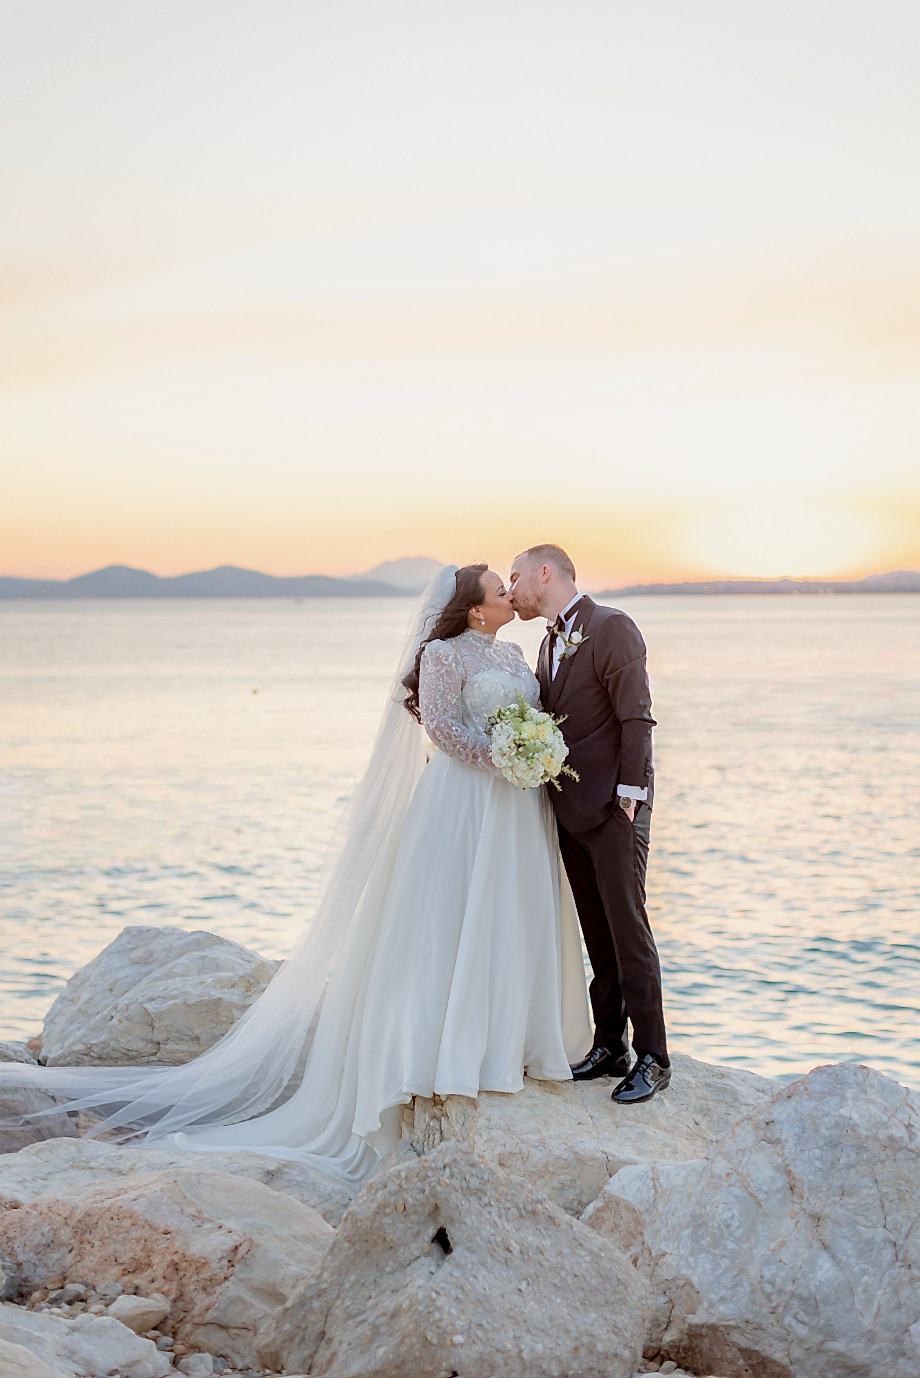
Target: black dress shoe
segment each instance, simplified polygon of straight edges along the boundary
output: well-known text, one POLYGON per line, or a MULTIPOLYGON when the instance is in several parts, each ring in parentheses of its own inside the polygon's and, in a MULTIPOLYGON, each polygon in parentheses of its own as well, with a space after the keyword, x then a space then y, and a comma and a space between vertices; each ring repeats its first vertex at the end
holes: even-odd
POLYGON ((622 1104, 638 1103, 648 1100, 658 1091, 667 1088, 671 1078, 671 1067, 662 1067, 651 1053, 637 1054, 637 1060, 629 1074, 616 1086, 611 1094, 611 1098, 614 1102, 622 1104))
POLYGON ((571 1067, 573 1080, 585 1080, 603 1076, 613 1076, 622 1077, 629 1071, 630 1057, 628 1053, 615 1053, 603 1045, 596 1045, 581 1061, 571 1067))

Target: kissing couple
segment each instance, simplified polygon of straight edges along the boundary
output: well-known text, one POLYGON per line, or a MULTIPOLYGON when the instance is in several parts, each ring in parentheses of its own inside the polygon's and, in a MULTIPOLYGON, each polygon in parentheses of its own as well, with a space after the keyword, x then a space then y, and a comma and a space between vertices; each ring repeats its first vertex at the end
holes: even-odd
POLYGON ((434 578, 415 613, 364 775, 354 792, 327 859, 318 906, 291 955, 230 1032, 184 1066, 59 1067, 1 1064, 0 1083, 38 1086, 59 1098, 46 1112, 94 1111, 90 1135, 200 1152, 245 1149, 303 1161, 337 1178, 359 1183, 372 1174, 400 1136, 400 1105, 421 1097, 521 1091, 525 1077, 563 1081, 615 1076, 612 1101, 626 1106, 649 1099, 670 1082, 658 955, 644 906, 653 784, 651 703, 644 640, 629 616, 579 593, 573 563, 560 546, 535 545, 514 559, 508 581, 484 564, 444 567, 434 578), (488 718, 521 699, 560 716, 573 776, 558 777, 559 788, 518 788, 493 761, 488 718), (548 619, 535 676, 518 645, 495 635, 516 617, 548 619), (594 974, 587 985, 579 926, 594 974))

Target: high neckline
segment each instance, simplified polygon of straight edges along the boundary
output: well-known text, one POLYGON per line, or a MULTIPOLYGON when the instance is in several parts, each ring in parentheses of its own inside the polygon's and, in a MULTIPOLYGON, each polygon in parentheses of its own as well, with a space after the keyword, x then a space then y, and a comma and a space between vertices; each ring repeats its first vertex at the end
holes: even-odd
POLYGON ((464 634, 468 633, 479 638, 494 641, 495 639, 495 633, 477 629, 468 626, 464 634))

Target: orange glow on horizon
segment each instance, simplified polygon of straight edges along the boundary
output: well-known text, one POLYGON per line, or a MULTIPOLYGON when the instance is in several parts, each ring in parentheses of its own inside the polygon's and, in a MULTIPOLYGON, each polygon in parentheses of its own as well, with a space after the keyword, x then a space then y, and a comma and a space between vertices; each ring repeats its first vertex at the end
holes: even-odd
POLYGON ((516 512, 498 507, 483 513, 424 512, 424 506, 381 516, 381 509, 356 511, 345 531, 294 510, 277 514, 271 524, 256 512, 247 519, 223 512, 219 526, 214 514, 177 513, 172 520, 165 511, 140 522, 129 510, 107 513, 47 507, 33 512, 26 527, 2 533, 0 575, 65 580, 110 564, 130 565, 167 577, 230 564, 284 577, 314 574, 341 576, 364 571, 385 560, 418 554, 463 563, 483 559, 505 571, 519 550, 542 539, 556 540, 571 552, 584 587, 739 578, 855 578, 896 569, 920 568, 920 498, 906 492, 900 497, 853 498, 835 502, 772 497, 756 503, 727 498, 718 504, 666 503, 595 504, 595 511, 546 514, 531 504, 516 512))

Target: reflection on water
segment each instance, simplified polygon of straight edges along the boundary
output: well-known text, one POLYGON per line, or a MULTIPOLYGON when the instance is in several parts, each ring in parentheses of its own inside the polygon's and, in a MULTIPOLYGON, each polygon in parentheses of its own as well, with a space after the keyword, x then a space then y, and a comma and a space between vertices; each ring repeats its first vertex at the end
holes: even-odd
MULTIPOLYGON (((363 766, 410 607, 396 600, 0 603, 0 1037, 31 1036, 66 978, 129 923, 205 928, 284 957, 314 906, 317 871, 336 813, 363 766)), ((672 1047, 786 1078, 827 1060, 859 1059, 920 1087, 918 876, 920 797, 920 599, 904 596, 845 598, 638 598, 622 602, 647 636, 655 700, 657 780, 649 876, 649 911, 661 953, 672 1047)), ((534 659, 541 623, 506 629, 534 659)))

